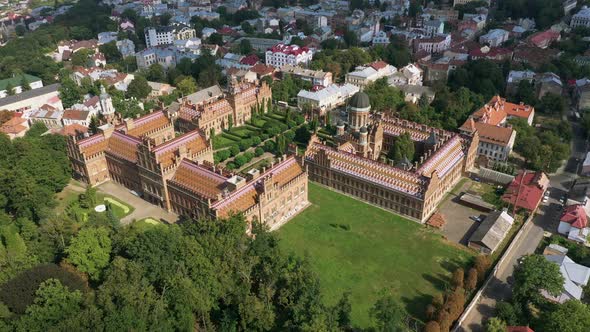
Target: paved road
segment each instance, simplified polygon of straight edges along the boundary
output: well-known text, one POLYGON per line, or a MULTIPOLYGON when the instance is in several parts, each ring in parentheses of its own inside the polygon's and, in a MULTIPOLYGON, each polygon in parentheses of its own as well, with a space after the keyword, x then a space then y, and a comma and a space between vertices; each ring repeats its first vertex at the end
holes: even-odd
POLYGON ((533 222, 523 226, 522 236, 507 255, 507 257, 502 265, 498 267, 496 274, 484 290, 481 298, 474 308, 456 331, 484 331, 483 324, 486 320, 493 316, 496 303, 509 298, 511 294, 511 286, 509 282, 513 273, 518 258, 534 252, 542 238, 545 231, 556 232, 560 210, 559 199, 565 194, 572 182, 576 178, 580 162, 584 159, 587 144, 583 136, 582 128, 573 122, 572 127, 574 131, 574 138, 572 142, 572 154, 570 158, 550 179, 551 192, 549 201, 539 208, 539 213, 534 217, 533 222))

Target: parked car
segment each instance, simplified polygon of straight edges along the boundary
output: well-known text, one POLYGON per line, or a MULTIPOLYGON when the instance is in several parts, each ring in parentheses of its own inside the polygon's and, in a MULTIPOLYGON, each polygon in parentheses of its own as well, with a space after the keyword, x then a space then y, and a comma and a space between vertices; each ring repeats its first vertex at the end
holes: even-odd
POLYGON ((470 220, 471 219, 477 222, 481 222, 483 219, 479 216, 470 216, 470 220))

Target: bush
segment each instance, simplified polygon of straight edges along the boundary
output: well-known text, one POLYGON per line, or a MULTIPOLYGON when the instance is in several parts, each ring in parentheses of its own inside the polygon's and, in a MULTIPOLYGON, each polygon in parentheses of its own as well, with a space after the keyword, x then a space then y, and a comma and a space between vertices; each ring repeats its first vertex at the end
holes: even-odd
POLYGON ((276 143, 274 141, 270 140, 264 143, 263 148, 265 152, 274 152, 276 148, 276 143))
POLYGON ((256 157, 258 157, 264 154, 264 149, 260 147, 257 147, 254 152, 256 157))
POLYGON ((235 166, 239 168, 240 167, 244 165, 248 162, 247 158, 243 154, 235 157, 233 163, 234 161, 235 166))
POLYGON ((463 287, 464 281, 464 270, 461 268, 457 268, 454 272, 452 278, 452 283, 455 288, 459 288, 463 287))
POLYGON ((284 135, 288 142, 292 142, 294 139, 296 135, 294 131, 293 130, 289 130, 285 132, 284 135))
POLYGON ((252 160, 254 157, 254 153, 252 152, 246 152, 245 151, 244 156, 247 158, 248 162, 252 160))
POLYGON ((465 281, 465 286, 466 290, 471 291, 475 289, 477 285, 478 277, 478 273, 476 269, 475 268, 471 268, 468 272, 467 277, 465 281))
POLYGON ((235 145, 232 145, 229 150, 230 151, 230 155, 231 157, 235 157, 240 151, 240 150, 239 146, 235 145))
POLYGON ((252 140, 250 139, 242 139, 238 144, 240 151, 244 151, 250 147, 251 145, 252 147, 252 140))
POLYGON ((489 257, 485 255, 479 255, 475 258, 474 267, 477 271, 479 281, 483 281, 487 271, 491 265, 491 263, 489 257))
POLYGON ((262 134, 259 136, 261 139, 261 141, 264 141, 268 139, 269 137, 270 136, 266 134, 262 134))
POLYGON ((226 167, 227 170, 232 170, 236 169, 236 165, 232 162, 231 162, 227 164, 226 167))
POLYGON ((257 145, 261 144, 262 141, 260 137, 258 136, 256 136, 252 138, 252 146, 257 146, 257 145))

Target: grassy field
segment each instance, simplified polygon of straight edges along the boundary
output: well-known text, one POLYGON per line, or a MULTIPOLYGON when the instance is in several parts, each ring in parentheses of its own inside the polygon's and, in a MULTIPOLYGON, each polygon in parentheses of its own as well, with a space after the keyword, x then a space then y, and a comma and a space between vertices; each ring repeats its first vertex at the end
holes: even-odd
POLYGON ((290 251, 302 256, 307 254, 322 283, 323 295, 327 304, 335 304, 346 290, 351 292, 353 324, 362 327, 367 327, 370 322, 368 312, 382 290, 386 289, 397 295, 406 306, 409 313, 418 319, 424 320, 424 309, 431 300, 433 295, 444 290, 452 272, 456 267, 466 265, 473 255, 471 252, 445 241, 437 234, 416 223, 314 184, 309 183, 309 199, 314 204, 304 211, 280 229, 279 234, 283 250, 290 251))

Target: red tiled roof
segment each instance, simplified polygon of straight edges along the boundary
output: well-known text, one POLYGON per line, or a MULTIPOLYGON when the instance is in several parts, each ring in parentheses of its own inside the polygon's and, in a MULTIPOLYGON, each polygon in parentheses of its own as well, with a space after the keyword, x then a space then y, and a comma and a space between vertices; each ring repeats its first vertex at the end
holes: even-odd
POLYGON ((273 73, 275 70, 276 69, 272 66, 258 63, 249 69, 251 71, 261 76, 267 75, 273 73))
POLYGON ((300 47, 296 45, 287 45, 280 43, 270 48, 270 51, 274 53, 283 53, 289 55, 299 55, 299 54, 308 52, 310 50, 306 47, 300 47))
POLYGON ((554 40, 556 40, 560 37, 560 33, 556 31, 550 30, 545 30, 547 31, 540 32, 535 34, 530 37, 530 41, 535 45, 539 47, 546 42, 554 40))
POLYGON ((251 54, 241 59, 240 62, 242 64, 253 66, 259 62, 259 59, 257 55, 255 54, 251 54))
POLYGON ((376 70, 379 70, 387 67, 388 63, 387 63, 383 61, 376 61, 372 63, 369 66, 376 70))
POLYGON ((507 332, 534 332, 532 329, 527 326, 508 326, 507 328, 507 332))
POLYGON ((79 120, 86 120, 89 116, 90 112, 89 111, 85 111, 68 109, 66 110, 65 110, 62 118, 64 119, 79 120))
POLYGON ((502 196, 502 200, 516 206, 516 207, 525 209, 531 211, 535 209, 541 200, 546 187, 547 177, 541 172, 527 172, 525 173, 521 172, 510 184, 507 189, 505 194, 502 196))
POLYGON ((81 134, 84 134, 88 132, 88 128, 76 123, 73 124, 64 126, 56 133, 65 136, 77 136, 81 134))
POLYGON ((586 212, 583 206, 578 204, 579 205, 573 205, 567 206, 560 219, 560 221, 565 222, 570 224, 574 227, 581 229, 587 227, 588 222, 586 212))

